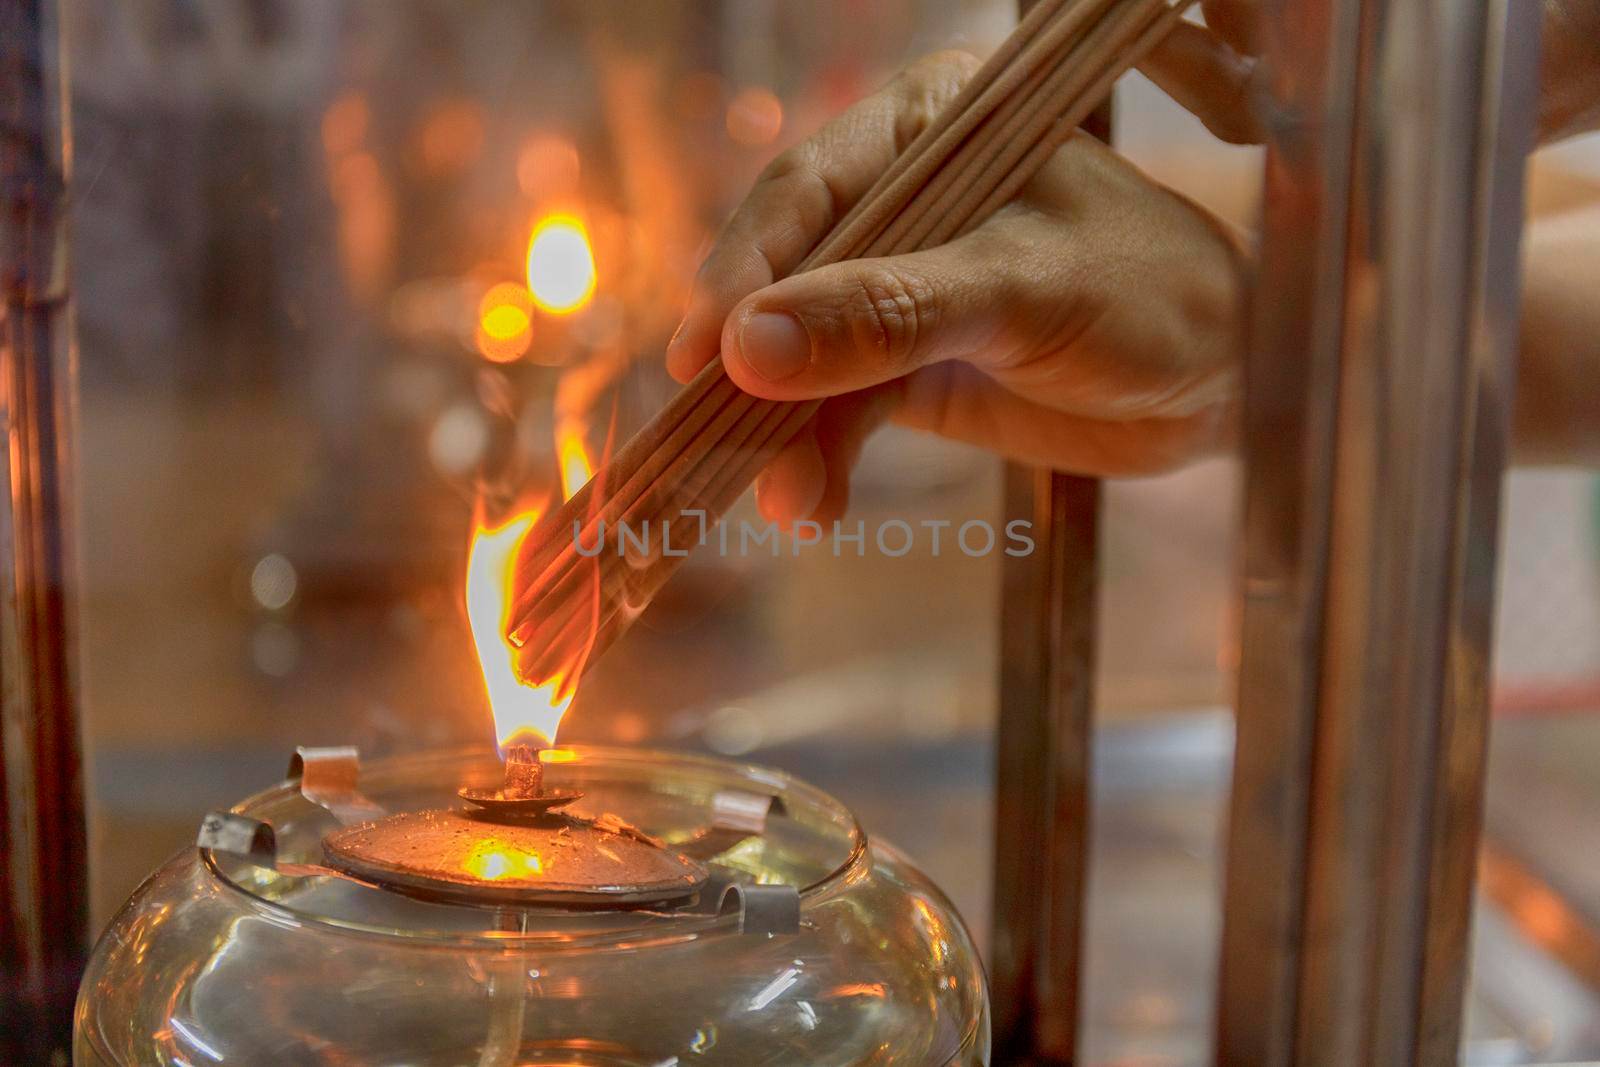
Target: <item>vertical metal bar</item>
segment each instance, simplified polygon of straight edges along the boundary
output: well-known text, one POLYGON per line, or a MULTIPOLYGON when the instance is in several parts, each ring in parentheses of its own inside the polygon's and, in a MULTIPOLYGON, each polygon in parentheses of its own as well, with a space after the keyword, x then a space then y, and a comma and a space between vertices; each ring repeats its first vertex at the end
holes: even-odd
POLYGON ((1089 744, 1092 712, 1099 482, 1008 464, 1006 472, 1006 518, 1030 520, 1036 547, 1030 556, 1009 558, 1004 563, 997 785, 993 944, 990 979, 994 1016, 995 1063, 1069 1064, 1075 1057, 1082 924, 1088 848, 1089 800, 1089 744))
POLYGON ((1355 75, 1354 34, 1360 0, 1277 0, 1262 21, 1274 111, 1265 169, 1261 242, 1244 368, 1245 396, 1241 433, 1245 472, 1242 646, 1219 989, 1218 1062, 1279 1067, 1291 1062, 1300 956, 1306 821, 1326 579, 1327 530, 1332 501, 1331 460, 1342 312, 1355 75))
POLYGON ((1292 37, 1269 38, 1268 62, 1284 73, 1287 124, 1275 131, 1263 241, 1263 278, 1317 281, 1313 289, 1260 291, 1246 383, 1247 599, 1225 924, 1218 1056, 1223 1063, 1330 1065, 1454 1064, 1457 1054, 1482 779, 1489 627, 1514 324, 1522 161, 1531 124, 1533 4, 1436 0, 1282 0, 1275 25, 1324 30, 1322 62, 1308 68, 1292 37), (1298 159, 1306 167, 1288 183, 1322 190, 1314 215, 1281 210, 1273 167, 1298 159), (1268 431, 1286 397, 1304 423, 1287 448, 1268 431), (1304 360, 1289 346, 1297 328, 1313 344, 1304 360), (1307 134, 1317 150, 1296 155, 1296 139, 1307 134))
POLYGON ((1040 1013, 1035 1024, 1035 1062, 1068 1064, 1076 1062, 1081 990, 1081 963, 1090 843, 1090 773, 1096 634, 1100 484, 1093 480, 1054 474, 1049 475, 1050 539, 1047 546, 1051 571, 1048 589, 1052 607, 1049 629, 1047 788, 1044 798, 1048 819, 1038 858, 1045 875, 1041 965, 1037 976, 1040 1013))
POLYGON ((1478 117, 1476 225, 1468 276, 1467 397, 1451 567, 1452 584, 1443 713, 1438 741, 1440 780, 1435 788, 1427 905, 1429 918, 1423 947, 1417 1063, 1454 1063, 1459 1048, 1470 961, 1471 905, 1479 863, 1488 738, 1490 669, 1501 495, 1509 439, 1520 304, 1520 245, 1524 207, 1525 153, 1532 148, 1541 34, 1540 5, 1514 0, 1487 0, 1484 32, 1481 112, 1478 117))
POLYGON ((57 27, 44 0, 0 0, 0 392, 6 435, 6 492, 0 495, 0 989, 0 1062, 64 1064, 69 1056, 72 1006, 86 946, 87 904, 85 821, 67 586, 69 570, 66 528, 66 427, 70 413, 72 372, 65 276, 65 233, 62 214, 68 142, 57 27))
MULTIPOLYGON (((996 811, 989 980, 993 1015, 993 1048, 996 1062, 1017 1062, 1032 1046, 1038 943, 1037 922, 1044 900, 1042 868, 1033 862, 1031 843, 1041 839, 1044 813, 1034 800, 1043 794, 1046 778, 1044 759, 1048 726, 1045 674, 1046 651, 1041 622, 1047 615, 1048 569, 1037 546, 1033 555, 1002 560, 999 701, 996 746, 996 811)), ((1009 462, 1004 469, 1003 518, 1008 522, 1026 519, 1048 546, 1047 509, 1040 507, 1036 471, 1009 462)))

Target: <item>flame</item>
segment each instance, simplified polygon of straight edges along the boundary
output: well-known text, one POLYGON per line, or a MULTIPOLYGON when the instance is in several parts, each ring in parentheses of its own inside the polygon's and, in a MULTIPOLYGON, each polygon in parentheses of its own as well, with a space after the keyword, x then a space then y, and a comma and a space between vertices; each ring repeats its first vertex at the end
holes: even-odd
POLYGON ((544 873, 544 863, 539 853, 521 849, 491 835, 476 842, 460 864, 464 872, 479 879, 490 881, 509 879, 524 880, 541 877, 544 873))
POLYGON ((499 527, 489 528, 479 521, 468 554, 466 589, 467 613, 501 747, 519 741, 542 747, 553 743, 560 722, 574 695, 560 675, 534 687, 520 683, 514 669, 514 648, 503 636, 508 620, 515 560, 522 541, 541 514, 537 507, 518 514, 499 527))
POLYGON ((541 220, 532 231, 527 258, 527 281, 534 303, 545 312, 560 315, 576 311, 590 300, 596 288, 596 268, 588 235, 581 220, 572 215, 552 215, 541 220))
POLYGON ((564 500, 569 500, 593 476, 594 468, 585 446, 582 427, 568 424, 558 429, 556 435, 556 446, 564 500))

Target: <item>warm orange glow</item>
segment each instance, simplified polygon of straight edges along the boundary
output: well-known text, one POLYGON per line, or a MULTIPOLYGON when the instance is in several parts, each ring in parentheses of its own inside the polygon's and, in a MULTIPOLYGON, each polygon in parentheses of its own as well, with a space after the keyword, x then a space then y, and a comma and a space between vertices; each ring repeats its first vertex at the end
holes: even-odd
POLYGON ((527 282, 534 302, 540 309, 553 314, 567 314, 582 308, 592 298, 596 285, 596 268, 588 235, 581 221, 571 215, 554 215, 541 220, 535 227, 530 240, 527 262, 527 282))
POLYGON ((943 965, 948 948, 946 931, 943 922, 925 900, 915 899, 913 905, 929 938, 936 962, 943 965))
POLYGON ((683 118, 693 121, 702 121, 715 116, 721 106, 725 91, 722 79, 715 73, 708 71, 698 71, 686 75, 679 83, 675 92, 677 110, 683 118))
POLYGON ((515 741, 541 746, 553 744, 561 718, 572 701, 573 692, 563 692, 565 679, 559 676, 534 687, 520 683, 514 670, 514 649, 503 636, 508 621, 514 565, 519 546, 540 515, 537 509, 521 513, 497 528, 477 527, 468 556, 466 588, 467 613, 496 726, 497 740, 502 747, 515 741))
POLYGON ((850 983, 837 986, 828 991, 827 996, 832 997, 851 997, 858 996, 876 999, 885 999, 887 992, 884 983, 850 983))
POLYGON ((481 321, 486 333, 495 339, 502 340, 513 337, 527 330, 530 322, 528 315, 520 309, 506 304, 499 304, 489 309, 483 316, 481 321))
POLYGON ((519 185, 525 194, 541 198, 545 201, 575 196, 578 188, 581 168, 579 153, 569 139, 555 135, 539 135, 527 142, 519 153, 517 163, 517 177, 519 185))
POLYGON ((532 300, 526 288, 515 283, 501 283, 491 287, 480 300, 478 327, 476 333, 477 348, 484 357, 494 362, 513 362, 526 352, 531 340, 532 300))
POLYGON ((729 104, 726 116, 726 125, 729 135, 735 142, 748 147, 757 147, 769 144, 776 140, 782 128, 784 115, 781 101, 768 89, 757 85, 740 90, 729 104))
POLYGON ((357 92, 347 91, 339 96, 324 113, 322 121, 322 135, 325 153, 331 158, 359 151, 366 138, 370 122, 370 110, 364 97, 357 92))
POLYGON ((539 854, 514 847, 502 840, 491 836, 476 842, 461 865, 464 872, 479 879, 490 881, 510 879, 526 880, 541 877, 544 873, 544 863, 539 854))
POLYGON ((480 355, 491 362, 500 363, 513 363, 528 351, 532 335, 525 331, 503 340, 493 337, 480 322, 474 333, 475 345, 480 355))
POLYGON ((427 110, 415 135, 416 162, 424 174, 435 175, 456 173, 466 169, 480 154, 485 140, 484 116, 479 106, 470 99, 442 100, 427 110))
POLYGON ((1527 887, 1525 892, 1515 902, 1513 910, 1517 918, 1538 942, 1546 944, 1560 944, 1571 935, 1568 909, 1562 901, 1552 893, 1542 888, 1527 887))
POLYGON ((581 428, 569 425, 558 429, 556 436, 556 445, 564 499, 569 500, 593 475, 593 465, 587 453, 581 428))

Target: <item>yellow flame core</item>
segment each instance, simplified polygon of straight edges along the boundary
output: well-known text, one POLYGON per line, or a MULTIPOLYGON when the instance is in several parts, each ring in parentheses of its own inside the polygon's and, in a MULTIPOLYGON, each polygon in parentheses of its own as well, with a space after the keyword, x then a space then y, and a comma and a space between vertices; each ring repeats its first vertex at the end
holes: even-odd
POLYGON ((564 500, 569 500, 593 475, 593 466, 585 447, 581 429, 568 427, 558 431, 556 445, 564 500))
POLYGON ((590 300, 596 287, 596 269, 588 236, 582 223, 574 216, 556 215, 544 219, 537 224, 530 239, 527 261, 527 283, 535 303, 540 309, 553 314, 566 314, 576 311, 590 300))
POLYGON ((460 864, 464 872, 482 880, 493 881, 512 879, 526 880, 541 877, 544 873, 544 863, 538 853, 520 849, 496 837, 488 837, 476 843, 460 864))
POLYGON ((478 527, 467 558, 466 609, 496 727, 498 743, 503 747, 515 741, 542 746, 552 745, 560 722, 574 694, 562 693, 564 678, 556 677, 534 687, 520 683, 514 669, 514 648, 503 636, 508 621, 515 561, 520 544, 540 515, 536 509, 516 516, 497 528, 478 527))

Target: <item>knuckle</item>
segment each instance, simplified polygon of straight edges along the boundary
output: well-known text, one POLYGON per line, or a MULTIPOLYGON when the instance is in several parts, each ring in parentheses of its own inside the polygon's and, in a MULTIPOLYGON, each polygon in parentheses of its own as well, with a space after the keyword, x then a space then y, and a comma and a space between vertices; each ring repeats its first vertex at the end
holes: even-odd
POLYGON ((841 215, 841 200, 834 183, 830 181, 818 147, 810 141, 783 152, 763 172, 757 183, 771 198, 763 197, 763 202, 771 205, 768 210, 790 214, 792 218, 778 221, 791 223, 805 233, 819 236, 835 223, 841 215))
POLYGON ((791 172, 791 180, 795 186, 793 204, 804 232, 820 237, 842 217, 842 200, 834 184, 819 165, 809 161, 791 172))
POLYGON ((897 144, 902 149, 927 127, 981 65, 979 60, 970 53, 955 48, 930 54, 907 67, 896 80, 893 88, 900 98, 899 114, 895 132, 897 144))
POLYGON ((757 177, 756 184, 760 185, 772 183, 782 180, 809 164, 808 153, 809 140, 790 147, 773 158, 762 170, 757 177))
POLYGON ((723 228, 710 254, 702 261, 694 279, 695 291, 718 301, 734 300, 788 273, 800 256, 836 222, 841 210, 839 195, 818 162, 807 152, 791 149, 768 166, 729 223, 723 228))
POLYGON ((723 306, 743 295, 744 291, 759 286, 766 259, 758 241, 752 244, 727 243, 722 245, 703 261, 696 273, 693 283, 694 298, 698 301, 723 306))
POLYGON ((890 268, 881 268, 858 275, 850 292, 846 314, 855 348, 871 352, 890 365, 911 363, 928 333, 938 324, 939 304, 937 291, 926 279, 912 272, 890 268))

